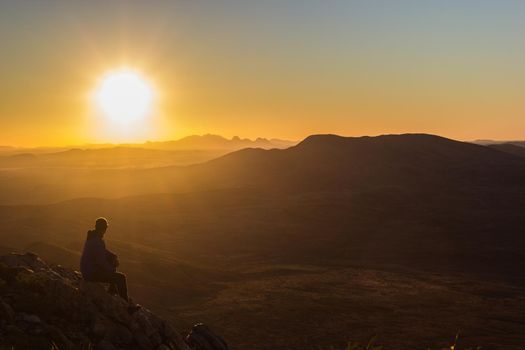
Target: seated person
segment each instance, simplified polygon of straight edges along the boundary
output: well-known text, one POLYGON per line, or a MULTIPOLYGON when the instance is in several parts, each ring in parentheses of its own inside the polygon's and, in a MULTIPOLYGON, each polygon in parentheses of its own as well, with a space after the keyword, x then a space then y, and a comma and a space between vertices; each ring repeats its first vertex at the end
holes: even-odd
MULTIPOLYGON (((88 231, 81 258, 80 267, 84 280, 92 282, 110 283, 110 286, 108 291, 113 294, 117 294, 131 304, 132 304, 128 296, 126 276, 122 273, 116 271, 119 264, 117 255, 106 249, 105 243, 103 239, 105 233, 108 227, 108 221, 104 218, 97 218, 95 225, 95 229, 88 231)), ((135 309, 138 305, 132 305, 135 309)))

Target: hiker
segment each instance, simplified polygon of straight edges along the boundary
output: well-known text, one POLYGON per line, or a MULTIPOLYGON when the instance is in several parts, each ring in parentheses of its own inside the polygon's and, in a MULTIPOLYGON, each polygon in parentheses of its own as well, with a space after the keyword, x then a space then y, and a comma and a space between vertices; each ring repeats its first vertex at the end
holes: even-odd
POLYGON ((133 305, 128 295, 126 278, 125 274, 116 271, 119 264, 117 255, 106 249, 105 243, 103 239, 105 233, 108 227, 108 221, 102 217, 96 220, 95 229, 88 231, 81 258, 80 267, 83 278, 87 281, 96 282, 109 283, 110 285, 108 292, 114 295, 118 295, 131 304, 129 305, 135 307, 138 305, 133 305))

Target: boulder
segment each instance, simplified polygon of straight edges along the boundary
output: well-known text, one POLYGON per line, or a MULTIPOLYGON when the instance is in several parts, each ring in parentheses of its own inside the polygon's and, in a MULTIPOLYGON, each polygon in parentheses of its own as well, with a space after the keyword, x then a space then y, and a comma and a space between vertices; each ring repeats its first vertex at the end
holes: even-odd
POLYGON ((0 256, 0 262, 10 267, 23 267, 28 268, 34 271, 48 269, 47 264, 35 254, 31 253, 20 254, 16 253, 10 253, 12 254, 4 255, 0 256))
POLYGON ((3 321, 7 324, 13 324, 15 320, 15 314, 13 310, 10 305, 5 302, 0 298, 0 322, 3 321))
POLYGON ((37 339, 44 344, 56 344, 61 349, 81 349, 88 348, 106 350, 120 349, 169 350, 190 350, 181 336, 165 321, 146 308, 142 308, 130 314, 127 303, 118 296, 113 296, 108 293, 104 284, 83 281, 79 273, 61 266, 50 266, 33 253, 13 254, 0 256, 0 348, 8 348, 20 346, 20 342, 10 343, 13 336, 2 338, 2 333, 16 335, 14 339, 25 340, 37 339))

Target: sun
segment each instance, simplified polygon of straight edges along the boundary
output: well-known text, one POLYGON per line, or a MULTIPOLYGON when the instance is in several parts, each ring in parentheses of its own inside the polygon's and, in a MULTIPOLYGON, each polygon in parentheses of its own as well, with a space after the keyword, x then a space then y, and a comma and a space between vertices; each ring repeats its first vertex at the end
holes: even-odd
POLYGON ((151 113, 154 97, 154 90, 149 82, 139 73, 131 69, 123 68, 105 74, 101 80, 95 92, 95 104, 105 116, 112 121, 125 124, 142 119, 151 113))

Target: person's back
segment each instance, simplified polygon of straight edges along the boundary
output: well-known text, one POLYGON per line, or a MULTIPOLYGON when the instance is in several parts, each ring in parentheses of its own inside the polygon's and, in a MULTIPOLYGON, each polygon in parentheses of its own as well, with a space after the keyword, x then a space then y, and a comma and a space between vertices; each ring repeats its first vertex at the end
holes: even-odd
POLYGON ((85 279, 93 278, 99 271, 115 272, 116 271, 115 267, 109 265, 109 262, 106 258, 106 247, 101 234, 96 229, 88 231, 81 258, 80 265, 80 269, 82 274, 85 279))

